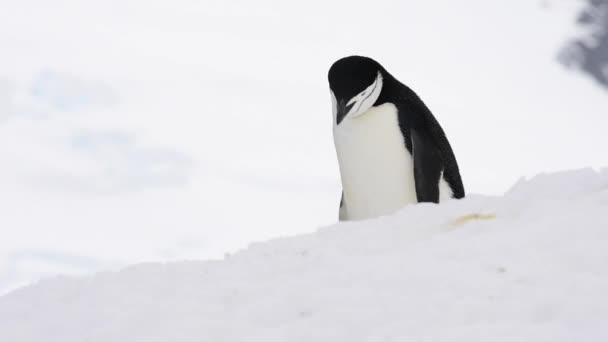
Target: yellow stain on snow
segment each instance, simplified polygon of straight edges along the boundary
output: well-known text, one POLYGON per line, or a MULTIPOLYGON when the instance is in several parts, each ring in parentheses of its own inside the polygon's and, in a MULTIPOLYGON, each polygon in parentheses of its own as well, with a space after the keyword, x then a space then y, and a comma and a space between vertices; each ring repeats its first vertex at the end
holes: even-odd
POLYGON ((451 225, 454 226, 459 226, 463 225, 468 222, 476 220, 489 220, 497 218, 495 213, 481 214, 483 213, 472 213, 470 214, 464 215, 455 219, 455 220, 451 221, 451 225))

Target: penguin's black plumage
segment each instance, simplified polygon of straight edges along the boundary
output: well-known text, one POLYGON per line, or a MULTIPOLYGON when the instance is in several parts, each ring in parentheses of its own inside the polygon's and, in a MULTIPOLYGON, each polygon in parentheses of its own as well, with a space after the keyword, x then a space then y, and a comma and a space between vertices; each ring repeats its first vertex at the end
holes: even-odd
POLYGON ((370 58, 358 56, 349 56, 336 61, 329 70, 328 77, 333 102, 334 120, 334 136, 343 186, 340 215, 340 220, 363 219, 391 213, 409 203, 424 202, 439 203, 441 199, 452 198, 460 199, 466 196, 456 159, 445 133, 429 109, 414 91, 399 81, 377 62, 370 58))

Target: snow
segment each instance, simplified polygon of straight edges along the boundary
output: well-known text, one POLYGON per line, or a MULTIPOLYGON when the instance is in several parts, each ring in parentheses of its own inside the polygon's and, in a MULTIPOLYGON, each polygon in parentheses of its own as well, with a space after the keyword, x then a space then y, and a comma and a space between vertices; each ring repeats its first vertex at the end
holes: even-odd
POLYGON ((367 221, 342 223, 323 228, 314 233, 255 244, 222 260, 140 264, 118 271, 83 277, 55 277, 15 291, 0 298, 0 340, 25 342, 116 341, 426 341, 606 341, 608 337, 608 267, 608 168, 600 172, 585 170, 546 174, 519 182, 502 197, 473 196, 440 204, 423 204, 408 206, 394 215, 367 221))

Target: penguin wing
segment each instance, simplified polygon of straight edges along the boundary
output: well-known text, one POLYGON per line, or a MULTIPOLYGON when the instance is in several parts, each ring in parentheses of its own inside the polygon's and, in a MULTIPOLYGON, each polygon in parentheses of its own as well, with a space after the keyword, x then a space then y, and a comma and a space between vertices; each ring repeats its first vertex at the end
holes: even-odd
POLYGON ((339 221, 346 221, 347 219, 346 207, 344 204, 344 193, 342 192, 339 209, 339 221))
POLYGON ((415 186, 418 202, 439 202, 439 182, 443 169, 443 165, 440 151, 436 146, 431 136, 423 130, 417 130, 412 128, 410 132, 412 143, 412 150, 414 169, 415 186))

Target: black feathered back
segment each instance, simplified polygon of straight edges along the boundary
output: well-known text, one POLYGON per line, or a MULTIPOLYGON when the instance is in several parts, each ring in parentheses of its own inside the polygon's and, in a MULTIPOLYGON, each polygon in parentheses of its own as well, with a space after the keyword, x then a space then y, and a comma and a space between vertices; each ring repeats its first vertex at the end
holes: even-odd
POLYGON ((453 191, 453 197, 458 199, 465 197, 465 192, 458 165, 454 153, 448 140, 442 128, 430 110, 413 90, 408 87, 397 80, 382 67, 380 67, 384 80, 384 84, 382 92, 374 105, 376 106, 387 102, 395 104, 398 109, 398 115, 399 125, 403 135, 407 149, 412 153, 412 143, 410 131, 414 129, 427 132, 436 144, 436 148, 441 152, 441 157, 444 168, 443 176, 453 191))

